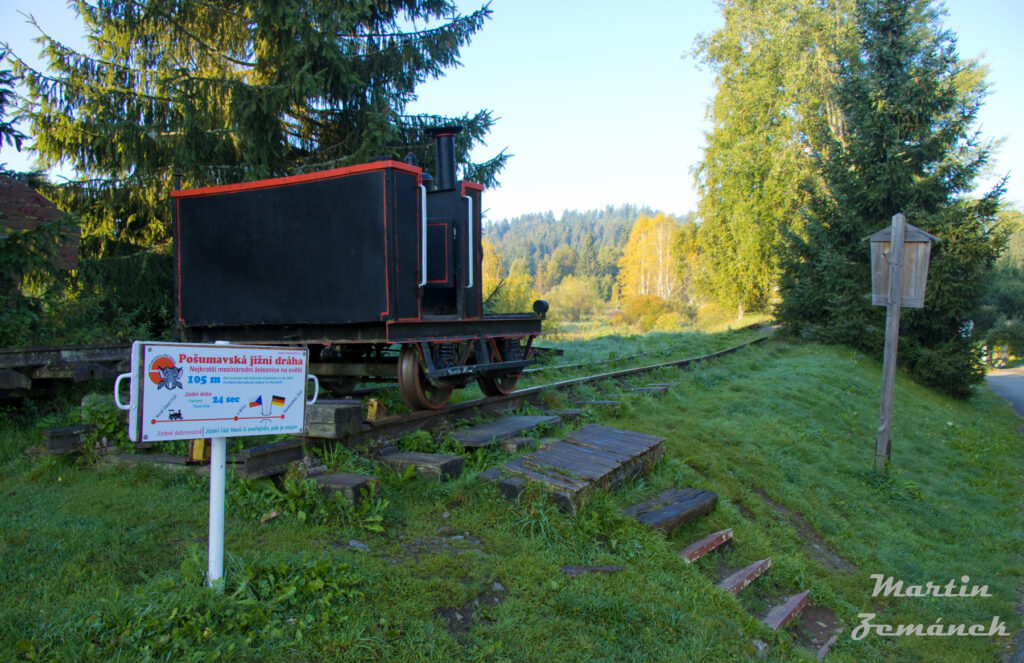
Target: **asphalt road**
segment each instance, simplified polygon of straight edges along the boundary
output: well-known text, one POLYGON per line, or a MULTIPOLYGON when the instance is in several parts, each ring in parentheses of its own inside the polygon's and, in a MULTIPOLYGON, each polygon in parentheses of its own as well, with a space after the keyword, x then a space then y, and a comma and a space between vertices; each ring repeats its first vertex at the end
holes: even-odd
MULTIPOLYGON (((1024 417, 1024 366, 1014 368, 994 370, 989 372, 986 377, 987 382, 994 393, 1007 401, 1018 415, 1024 417)), ((1024 629, 1015 636, 1014 651, 1008 663, 1024 663, 1024 629)), ((1018 609, 1024 613, 1024 605, 1019 605, 1018 609)), ((1024 434, 1024 424, 1020 430, 1024 434)))
POLYGON ((1011 406, 1020 416, 1024 417, 1024 365, 1015 368, 994 370, 990 371, 986 377, 987 382, 994 393, 1008 401, 1011 406))

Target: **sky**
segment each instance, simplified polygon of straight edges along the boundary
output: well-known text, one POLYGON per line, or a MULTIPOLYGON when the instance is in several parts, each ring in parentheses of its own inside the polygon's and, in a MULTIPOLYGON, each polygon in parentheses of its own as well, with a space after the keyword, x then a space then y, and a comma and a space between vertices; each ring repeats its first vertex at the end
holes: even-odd
MULTIPOLYGON (((704 117, 714 94, 713 76, 691 56, 695 38, 721 27, 722 18, 714 0, 637 0, 627 3, 598 0, 492 0, 492 17, 461 52, 461 67, 448 70, 444 78, 423 84, 410 111, 456 115, 489 108, 499 120, 487 139, 471 156, 479 162, 505 149, 513 156, 500 176, 501 186, 485 191, 484 206, 487 219, 496 220, 536 212, 597 209, 610 205, 637 204, 680 216, 697 208, 693 168, 699 161, 709 126, 704 117)), ((1006 200, 1024 208, 1024 136, 1018 126, 1024 102, 1024 48, 1024 4, 1017 0, 947 0, 945 26, 956 32, 960 57, 981 59, 988 65, 990 90, 977 125, 982 137, 1001 140, 989 173, 979 180, 978 193, 984 192, 1004 175, 1010 174, 1006 200)), ((83 44, 80 25, 62 0, 0 0, 0 39, 25 58, 35 56, 40 48, 30 40, 36 34, 18 12, 32 13, 48 32, 69 44, 83 44)), ((0 160, 14 170, 30 168, 29 158, 5 147, 0 160)), ((460 9, 467 13, 480 5, 459 0, 460 9)))

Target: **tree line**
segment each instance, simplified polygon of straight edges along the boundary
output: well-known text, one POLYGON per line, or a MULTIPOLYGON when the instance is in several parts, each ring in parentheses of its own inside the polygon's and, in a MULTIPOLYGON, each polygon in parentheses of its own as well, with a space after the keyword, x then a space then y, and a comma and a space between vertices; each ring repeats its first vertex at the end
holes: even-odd
POLYGON ((978 196, 972 194, 977 177, 992 157, 993 141, 982 137, 974 125, 987 90, 983 65, 957 54, 955 34, 944 25, 941 4, 928 0, 768 0, 756 3, 724 0, 724 27, 697 40, 696 53, 715 74, 717 91, 707 114, 712 123, 697 172, 701 244, 707 248, 707 268, 702 275, 705 287, 740 309, 765 307, 778 291, 775 315, 784 328, 803 337, 846 344, 879 356, 884 342, 884 308, 872 306, 867 292, 870 281, 869 253, 863 238, 886 225, 896 212, 942 240, 933 250, 925 308, 908 311, 901 319, 900 363, 921 382, 963 397, 981 380, 979 308, 1011 229, 999 222, 1006 180, 978 196))
MULTIPOLYGON (((944 25, 941 5, 932 0, 722 0, 723 27, 696 40, 693 54, 715 74, 716 93, 708 108, 709 131, 694 175, 700 203, 694 213, 679 219, 642 207, 534 214, 488 225, 484 258, 492 310, 524 309, 535 295, 547 296, 566 319, 604 314, 647 328, 682 324, 705 301, 727 306, 740 318, 749 311, 771 311, 792 334, 881 353, 884 312, 870 305, 867 236, 898 213, 942 240, 934 251, 926 306, 903 315, 901 361, 919 380, 963 397, 981 380, 980 344, 1024 337, 1024 295, 1019 283, 1019 215, 1003 203, 1005 182, 974 196, 976 177, 991 160, 993 143, 974 128, 987 90, 984 65, 957 54, 955 34, 944 25)), ((470 149, 484 138, 495 120, 487 109, 447 118, 406 112, 417 86, 458 63, 459 50, 479 33, 491 13, 487 5, 463 15, 447 0, 335 3, 322 0, 244 6, 219 0, 115 0, 94 5, 83 0, 73 5, 89 36, 90 52, 80 53, 39 32, 48 66, 38 71, 17 54, 5 53, 0 76, 0 149, 20 149, 27 139, 42 169, 67 164, 77 176, 64 184, 32 179, 81 229, 82 264, 75 274, 54 275, 45 256, 58 243, 57 229, 9 235, 0 244, 1 342, 74 342, 73 334, 127 338, 146 330, 158 336, 171 328, 168 192, 173 188, 219 184, 325 169, 380 157, 430 159, 428 127, 453 121, 466 126, 455 144, 463 176, 493 186, 509 156, 503 151, 480 163, 469 162, 470 149), (8 119, 12 108, 26 135, 8 119)))

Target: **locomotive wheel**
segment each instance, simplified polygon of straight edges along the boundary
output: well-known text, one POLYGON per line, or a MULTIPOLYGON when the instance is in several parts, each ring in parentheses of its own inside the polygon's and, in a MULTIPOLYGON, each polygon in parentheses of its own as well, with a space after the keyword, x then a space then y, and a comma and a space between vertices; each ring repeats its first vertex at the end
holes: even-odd
POLYGON ((514 389, 520 376, 519 374, 501 377, 481 377, 477 379, 477 384, 485 396, 498 396, 511 394, 514 389))
POLYGON ((399 353, 398 374, 399 389, 405 403, 414 410, 440 409, 448 402, 454 389, 453 387, 438 387, 433 385, 426 379, 420 363, 420 353, 413 345, 404 345, 399 353))

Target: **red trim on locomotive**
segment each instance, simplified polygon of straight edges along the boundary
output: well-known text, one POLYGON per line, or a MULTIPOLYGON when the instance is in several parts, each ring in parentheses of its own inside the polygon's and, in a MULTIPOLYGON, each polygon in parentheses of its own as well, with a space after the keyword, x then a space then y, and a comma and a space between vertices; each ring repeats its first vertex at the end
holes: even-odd
POLYGON ((264 179, 250 182, 174 191, 170 194, 172 198, 193 197, 215 194, 228 193, 279 187, 300 183, 338 178, 358 174, 393 169, 417 175, 417 184, 421 183, 422 177, 422 168, 398 161, 388 160, 345 167, 306 174, 264 179))
POLYGON ((176 293, 177 303, 178 320, 183 326, 185 322, 181 314, 182 307, 181 304, 181 258, 180 235, 180 201, 175 199, 175 223, 174 234, 175 242, 174 246, 175 250, 177 290, 176 293))
POLYGON ((473 190, 482 193, 484 189, 483 185, 474 182, 466 181, 461 181, 461 195, 467 195, 466 190, 473 190))

